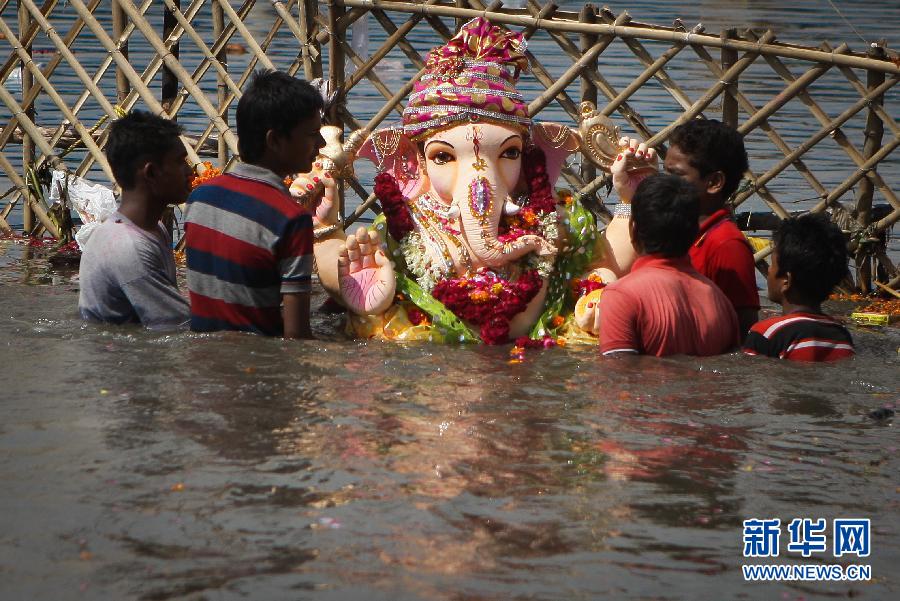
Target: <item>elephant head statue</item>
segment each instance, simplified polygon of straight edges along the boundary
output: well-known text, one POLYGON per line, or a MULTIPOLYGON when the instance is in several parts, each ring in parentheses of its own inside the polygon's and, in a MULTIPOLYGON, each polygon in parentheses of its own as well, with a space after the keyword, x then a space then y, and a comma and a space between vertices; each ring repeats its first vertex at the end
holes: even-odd
POLYGON ((559 241, 543 232, 525 233, 513 238, 503 226, 502 219, 520 215, 532 199, 529 179, 545 174, 545 183, 553 188, 565 157, 579 148, 578 135, 562 125, 541 123, 529 129, 482 120, 467 121, 433 131, 427 131, 416 140, 399 129, 376 131, 362 147, 359 155, 374 160, 380 171, 395 180, 409 207, 413 223, 422 230, 431 230, 431 236, 450 243, 448 249, 454 267, 447 272, 460 276, 485 268, 500 269, 530 253, 550 259, 557 254, 559 241))
POLYGON ((597 228, 591 215, 579 205, 566 208, 557 199, 554 187, 567 156, 580 149, 582 140, 577 131, 560 124, 531 122, 525 102, 515 86, 520 72, 528 67, 524 37, 477 18, 465 25, 453 39, 430 53, 425 74, 416 84, 403 115, 403 125, 373 132, 356 153, 376 164, 375 192, 384 211, 384 221, 375 225, 388 244, 382 250, 380 235, 362 230, 348 236, 338 227, 314 246, 321 283, 353 313, 356 333, 389 337, 401 321, 408 333, 425 322, 429 339, 438 335, 497 342, 545 329, 548 303, 559 310, 574 271, 587 269, 597 228), (397 292, 411 305, 398 315, 397 292))

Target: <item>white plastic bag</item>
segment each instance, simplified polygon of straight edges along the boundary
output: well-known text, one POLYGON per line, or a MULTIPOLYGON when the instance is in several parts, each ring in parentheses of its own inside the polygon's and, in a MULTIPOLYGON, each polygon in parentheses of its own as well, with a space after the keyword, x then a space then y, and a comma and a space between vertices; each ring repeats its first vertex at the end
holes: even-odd
POLYGON ((93 229, 116 211, 118 207, 118 203, 112 190, 102 185, 93 183, 83 178, 66 173, 61 170, 54 170, 48 198, 51 205, 60 202, 64 192, 67 193, 68 200, 71 205, 78 213, 83 223, 76 233, 75 238, 81 250, 84 250, 87 241, 93 229))

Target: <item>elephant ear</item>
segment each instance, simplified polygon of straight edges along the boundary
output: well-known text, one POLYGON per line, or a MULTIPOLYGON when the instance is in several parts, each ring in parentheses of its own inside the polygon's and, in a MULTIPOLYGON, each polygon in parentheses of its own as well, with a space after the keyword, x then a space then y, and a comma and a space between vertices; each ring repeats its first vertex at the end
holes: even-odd
POLYGON ((393 176, 397 182, 403 195, 407 198, 413 198, 417 196, 424 186, 425 180, 419 169, 418 151, 415 143, 398 129, 390 128, 373 132, 364 143, 358 152, 358 156, 367 158, 375 164, 379 173, 386 172, 393 176))
POLYGON ((547 172, 551 186, 555 185, 565 161, 568 156, 580 148, 580 140, 578 134, 568 127, 559 124, 539 122, 532 126, 532 140, 534 144, 543 150, 545 155, 547 172))

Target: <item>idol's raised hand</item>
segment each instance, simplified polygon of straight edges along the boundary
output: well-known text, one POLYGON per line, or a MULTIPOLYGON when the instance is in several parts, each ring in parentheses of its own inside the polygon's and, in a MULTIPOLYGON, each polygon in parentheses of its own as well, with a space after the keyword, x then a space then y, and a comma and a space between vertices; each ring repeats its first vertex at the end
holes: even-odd
POLYGON ((376 315, 385 312, 394 299, 396 280, 392 265, 382 249, 377 232, 369 232, 363 227, 359 227, 355 235, 349 235, 338 256, 338 273, 341 297, 345 305, 354 313, 361 315, 376 315))
POLYGON ((338 222, 338 203, 334 202, 337 197, 336 188, 336 183, 331 174, 322 170, 322 162, 315 162, 312 172, 305 174, 299 174, 293 181, 290 187, 290 193, 297 201, 313 212, 314 226, 319 227, 332 225, 338 222))
POLYGON ((658 158, 655 148, 647 147, 645 143, 639 142, 636 138, 622 137, 619 141, 620 152, 614 161, 610 170, 613 177, 613 185, 622 203, 630 203, 638 184, 644 179, 658 171, 658 158))

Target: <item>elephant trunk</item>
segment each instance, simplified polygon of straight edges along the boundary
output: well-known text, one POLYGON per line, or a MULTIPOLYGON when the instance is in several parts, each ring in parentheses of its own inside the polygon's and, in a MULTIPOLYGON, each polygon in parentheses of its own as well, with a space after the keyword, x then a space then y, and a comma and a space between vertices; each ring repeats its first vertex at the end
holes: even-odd
POLYGON ((486 267, 495 268, 503 266, 534 250, 544 254, 551 251, 548 243, 537 235, 526 235, 510 242, 501 242, 498 238, 497 234, 506 194, 498 194, 496 189, 486 177, 479 175, 469 181, 464 192, 457 197, 462 199, 461 208, 462 234, 473 258, 486 267))

